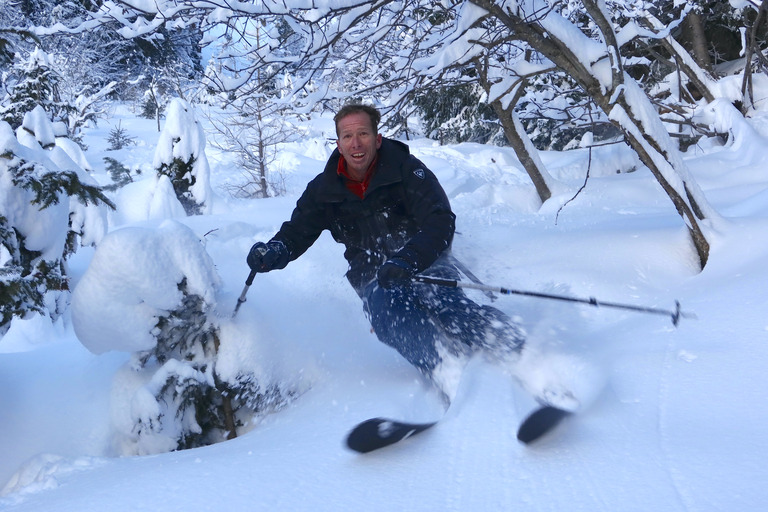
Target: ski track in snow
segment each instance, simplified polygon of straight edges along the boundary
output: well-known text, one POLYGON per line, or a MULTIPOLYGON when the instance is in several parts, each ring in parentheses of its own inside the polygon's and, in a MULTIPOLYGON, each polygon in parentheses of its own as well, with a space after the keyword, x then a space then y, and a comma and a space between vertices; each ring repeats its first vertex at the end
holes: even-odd
POLYGON ((673 445, 669 435, 671 410, 670 405, 670 380, 673 363, 676 357, 674 353, 675 349, 674 337, 670 336, 664 352, 663 361, 658 384, 658 400, 657 404, 658 416, 658 432, 659 448, 665 462, 664 469, 669 476, 670 481, 674 487, 678 501, 684 510, 693 510, 695 505, 689 497, 687 488, 680 477, 680 473, 673 455, 673 445))

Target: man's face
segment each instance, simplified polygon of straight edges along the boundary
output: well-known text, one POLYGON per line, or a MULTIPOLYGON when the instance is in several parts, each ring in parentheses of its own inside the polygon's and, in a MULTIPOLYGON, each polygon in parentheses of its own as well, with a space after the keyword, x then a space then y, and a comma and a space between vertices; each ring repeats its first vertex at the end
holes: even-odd
POLYGON ((382 135, 374 133, 370 117, 365 112, 356 112, 341 118, 337 123, 338 136, 337 145, 347 164, 347 170, 351 177, 362 181, 368 168, 373 161, 382 142, 382 135))

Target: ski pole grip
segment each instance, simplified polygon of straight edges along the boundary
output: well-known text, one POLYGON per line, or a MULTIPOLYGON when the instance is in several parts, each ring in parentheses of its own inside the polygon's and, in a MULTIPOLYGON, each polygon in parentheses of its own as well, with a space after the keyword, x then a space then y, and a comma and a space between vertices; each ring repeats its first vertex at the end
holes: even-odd
POLYGON ((247 286, 251 286, 254 280, 257 273, 256 270, 251 270, 251 271, 247 279, 246 280, 246 284, 247 286))
POLYGON ((448 287, 458 287, 458 282, 454 280, 450 280, 419 275, 416 275, 412 277, 414 281, 429 284, 448 287))

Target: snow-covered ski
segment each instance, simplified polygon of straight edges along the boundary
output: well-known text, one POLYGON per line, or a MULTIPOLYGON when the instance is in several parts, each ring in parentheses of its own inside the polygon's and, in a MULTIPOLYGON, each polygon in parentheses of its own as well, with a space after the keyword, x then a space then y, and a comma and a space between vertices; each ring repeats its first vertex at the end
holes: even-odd
POLYGON ((351 430, 347 437, 346 443, 349 448, 360 453, 367 453, 391 445, 425 431, 438 423, 437 421, 415 423, 383 418, 372 418, 359 424, 351 430))
POLYGON ((551 431, 565 418, 573 414, 572 412, 552 405, 542 405, 528 416, 521 424, 518 429, 517 436, 518 440, 527 445, 535 441, 551 431))

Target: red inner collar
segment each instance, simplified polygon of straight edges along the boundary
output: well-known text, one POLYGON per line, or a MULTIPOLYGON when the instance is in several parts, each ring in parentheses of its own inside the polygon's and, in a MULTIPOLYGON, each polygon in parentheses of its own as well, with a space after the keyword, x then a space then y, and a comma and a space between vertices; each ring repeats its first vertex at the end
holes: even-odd
POLYGON ((362 181, 358 181, 351 177, 346 168, 346 162, 342 154, 340 156, 337 169, 337 174, 346 178, 345 184, 349 190, 362 199, 364 196, 374 172, 378 159, 378 155, 374 159, 367 170, 364 178, 362 181))

